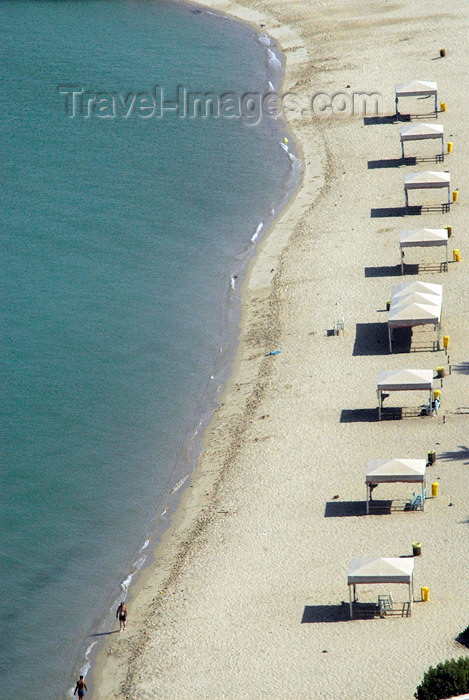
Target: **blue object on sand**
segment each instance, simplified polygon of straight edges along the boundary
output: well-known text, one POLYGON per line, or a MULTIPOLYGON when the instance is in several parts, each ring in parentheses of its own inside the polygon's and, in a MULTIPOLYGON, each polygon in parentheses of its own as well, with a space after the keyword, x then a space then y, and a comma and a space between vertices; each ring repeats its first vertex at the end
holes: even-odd
POLYGON ((272 351, 267 354, 266 356, 271 356, 279 354, 282 351, 277 350, 276 351, 272 351))

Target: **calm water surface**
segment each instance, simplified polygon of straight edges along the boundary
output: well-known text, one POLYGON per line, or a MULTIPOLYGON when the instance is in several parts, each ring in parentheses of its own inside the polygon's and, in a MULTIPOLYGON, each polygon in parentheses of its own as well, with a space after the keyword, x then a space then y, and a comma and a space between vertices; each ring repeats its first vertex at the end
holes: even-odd
POLYGON ((34 698, 39 678, 43 697, 60 698, 67 691, 97 632, 109 628, 109 611, 148 551, 141 546, 168 522, 161 514, 176 483, 188 474, 199 443, 191 438, 211 409, 235 338, 237 308, 230 290, 230 275, 241 271, 252 248, 251 237, 282 203, 295 166, 282 147, 284 128, 271 118, 254 127, 235 119, 183 119, 169 112, 163 119, 67 117, 59 86, 74 85, 92 93, 134 94, 160 85, 175 96, 178 85, 200 92, 267 92, 269 81, 279 81, 279 63, 262 38, 249 28, 184 5, 126 0, 79 2, 0 2, 1 65, 0 124, 4 148, 1 173, 3 222, 2 371, 2 435, 1 507, 4 518, 0 548, 2 576, 0 658, 0 696, 13 700, 34 698))

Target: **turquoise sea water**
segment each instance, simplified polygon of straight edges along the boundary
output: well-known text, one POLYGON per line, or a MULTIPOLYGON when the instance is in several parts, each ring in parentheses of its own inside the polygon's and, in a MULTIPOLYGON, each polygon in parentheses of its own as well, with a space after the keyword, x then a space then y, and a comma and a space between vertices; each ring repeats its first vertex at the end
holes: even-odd
POLYGON ((96 114, 67 116, 63 86, 73 86, 88 92, 129 96, 163 86, 168 100, 175 99, 177 86, 200 92, 226 93, 269 92, 269 80, 278 86, 280 64, 264 38, 251 29, 205 11, 173 3, 126 0, 32 1, 0 2, 1 65, 0 126, 4 148, 1 175, 3 221, 2 372, 1 571, 0 697, 13 700, 37 697, 38 684, 45 698, 63 698, 98 633, 110 628, 109 612, 150 549, 144 544, 170 522, 161 514, 171 502, 170 491, 189 474, 199 448, 197 437, 216 400, 234 346, 238 308, 230 277, 243 271, 261 221, 265 226, 295 181, 297 164, 281 145, 285 133, 281 122, 265 118, 256 127, 241 119, 185 118, 170 111, 161 118, 143 119, 136 113, 104 119, 96 114))

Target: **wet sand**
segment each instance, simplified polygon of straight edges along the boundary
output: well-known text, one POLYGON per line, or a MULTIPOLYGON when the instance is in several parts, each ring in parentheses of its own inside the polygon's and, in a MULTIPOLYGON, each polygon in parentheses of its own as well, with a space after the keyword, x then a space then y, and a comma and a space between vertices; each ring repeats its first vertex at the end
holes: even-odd
MULTIPOLYGON (((154 563, 141 573, 130 598, 128 629, 104 645, 93 670, 94 698, 247 698, 408 700, 429 666, 469 652, 454 640, 469 623, 467 547, 469 540, 469 290, 466 258, 469 179, 468 87, 465 80, 469 10, 455 1, 418 0, 412 4, 361 2, 215 2, 206 4, 251 23, 281 44, 287 61, 283 91, 294 93, 301 108, 316 94, 380 93, 382 114, 394 112, 394 85, 413 79, 436 80, 448 110, 438 117, 455 149, 442 163, 400 164, 399 124, 389 119, 364 119, 363 113, 320 116, 294 109, 287 116, 304 164, 301 188, 261 243, 243 286, 242 334, 233 373, 204 441, 204 452, 171 526, 157 549, 154 563), (415 600, 412 616, 348 620, 347 570, 352 557, 410 556, 414 541, 422 542, 422 556, 415 558, 415 600), (429 449, 435 449, 438 461, 427 470, 427 491, 438 481, 439 496, 426 501, 425 513, 400 511, 364 516, 366 462, 372 458, 396 457, 425 458, 429 449), (442 335, 450 335, 449 356, 432 350, 432 332, 415 332, 410 350, 388 354, 385 304, 393 285, 417 279, 443 284, 442 335), (406 415, 400 420, 376 421, 376 386, 379 370, 409 367, 427 369, 452 366, 442 388, 441 410, 434 418, 406 415), (404 173, 448 169, 460 197, 449 213, 427 212, 417 216, 402 215, 404 173), (399 275, 399 232, 405 228, 453 226, 450 248, 459 248, 463 259, 443 274, 433 263, 442 259, 441 251, 408 252, 408 263, 425 262, 418 274, 399 275), (346 331, 337 337, 327 332, 343 316, 346 331), (430 602, 420 602, 420 586, 430 587, 430 602), (439 48, 446 47, 446 58, 439 58, 439 48)), ((428 396, 407 392, 386 398, 385 406, 405 406, 418 414, 428 396)), ((382 499, 408 498, 413 488, 379 486, 374 497, 382 499)), ((376 602, 378 591, 372 586, 360 589, 362 599, 376 602)), ((432 147, 411 146, 408 153, 436 153, 435 141, 432 147)), ((405 590, 384 586, 395 600, 405 600, 405 590)), ((428 100, 408 102, 423 112, 431 108, 428 100)), ((442 202, 442 192, 432 194, 432 201, 442 202)))

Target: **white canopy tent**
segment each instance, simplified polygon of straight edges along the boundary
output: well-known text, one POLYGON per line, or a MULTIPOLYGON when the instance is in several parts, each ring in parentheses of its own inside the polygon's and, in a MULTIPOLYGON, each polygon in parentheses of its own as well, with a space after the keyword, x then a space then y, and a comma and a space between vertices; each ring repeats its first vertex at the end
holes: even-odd
POLYGON ((433 395, 433 370, 403 369, 398 370, 388 370, 380 371, 378 379, 377 389, 378 397, 378 419, 381 420, 382 403, 383 399, 382 392, 403 391, 429 391, 430 406, 432 405, 433 395))
POLYGON ((404 274, 404 249, 410 247, 446 246, 446 268, 448 269, 448 229, 435 229, 423 228, 421 229, 405 230, 400 232, 401 273, 404 274))
POLYGON ((404 143, 410 141, 434 139, 441 139, 441 160, 444 160, 444 127, 441 125, 417 124, 415 125, 408 125, 401 127, 400 136, 402 157, 404 160, 405 156, 404 143))
POLYGON ((417 303, 405 303, 390 309, 388 316, 388 328, 389 348, 392 353, 392 332, 394 328, 403 327, 410 327, 430 324, 434 326, 437 336, 437 348, 439 349, 441 306, 437 304, 433 305, 417 303))
POLYGON ((420 483, 422 491, 422 511, 424 508, 426 462, 424 459, 403 459, 392 458, 388 459, 373 459, 367 462, 366 477, 365 481, 367 490, 366 512, 369 513, 369 503, 371 500, 372 485, 383 483, 395 483, 399 482, 410 483, 420 483))
POLYGON ((450 172, 424 171, 409 174, 404 176, 405 206, 409 207, 409 190, 424 189, 434 189, 447 188, 447 204, 450 203, 450 172))
POLYGON ((389 348, 392 353, 392 332, 394 328, 403 327, 410 327, 429 324, 433 325, 437 333, 437 346, 439 350, 442 298, 442 285, 415 282, 402 285, 397 285, 393 287, 390 307, 388 315, 388 328, 389 348))
POLYGON ((350 610, 350 618, 353 619, 353 602, 356 602, 356 586, 359 584, 407 584, 409 597, 408 606, 408 613, 411 614, 411 610, 413 593, 413 582, 414 558, 361 558, 359 559, 352 559, 349 567, 348 578, 350 610), (353 588, 353 598, 352 595, 352 586, 353 588))
POLYGON ((436 119, 438 115, 437 82, 432 82, 416 80, 410 82, 398 85, 395 88, 396 117, 399 115, 398 104, 399 98, 406 97, 427 97, 434 96, 434 108, 436 119))

